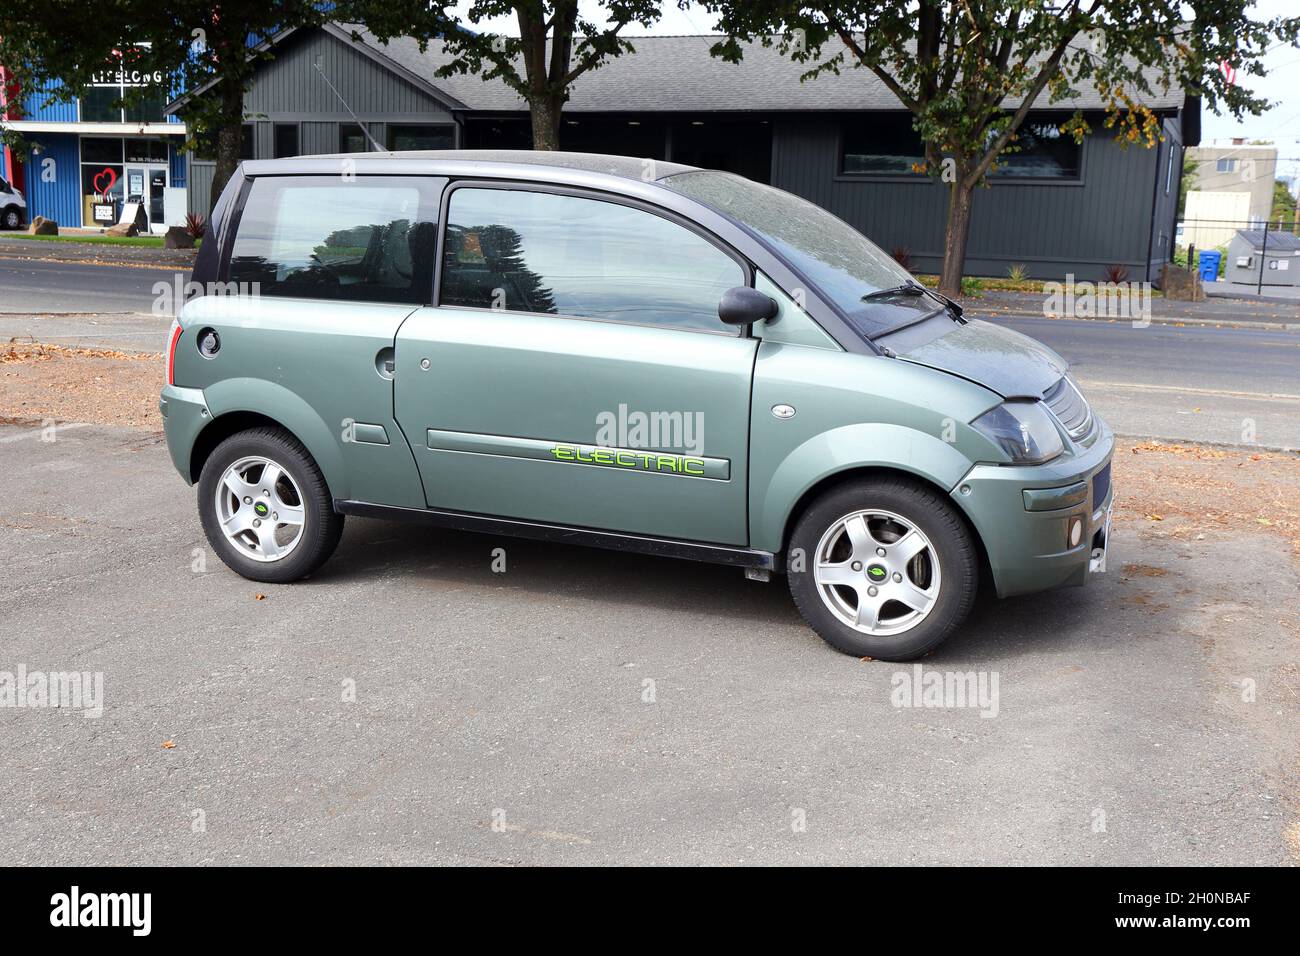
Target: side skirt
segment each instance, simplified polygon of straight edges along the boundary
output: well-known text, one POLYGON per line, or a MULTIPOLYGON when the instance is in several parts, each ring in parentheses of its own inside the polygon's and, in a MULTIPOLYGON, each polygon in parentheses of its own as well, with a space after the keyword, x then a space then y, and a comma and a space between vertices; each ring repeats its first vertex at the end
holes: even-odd
POLYGON ((400 521, 420 521, 437 526, 472 532, 495 534, 632 552, 740 567, 778 570, 776 555, 770 552, 737 547, 582 528, 434 509, 420 509, 374 504, 360 501, 334 499, 334 509, 341 514, 400 521))

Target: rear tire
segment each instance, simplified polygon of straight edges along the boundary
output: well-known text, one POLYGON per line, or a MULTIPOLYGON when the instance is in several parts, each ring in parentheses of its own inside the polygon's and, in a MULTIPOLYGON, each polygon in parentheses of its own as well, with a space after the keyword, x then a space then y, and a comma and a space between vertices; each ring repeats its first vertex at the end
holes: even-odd
POLYGON ((978 588, 978 556, 973 538, 956 508, 937 491, 901 478, 855 480, 833 488, 813 502, 800 517, 790 538, 788 577, 791 594, 805 621, 830 645, 846 654, 891 661, 907 661, 924 655, 944 641, 968 615, 978 588))
POLYGON ((344 517, 334 511, 330 491, 314 459, 294 437, 279 428, 263 427, 239 432, 220 443, 204 463, 198 487, 199 514, 208 541, 227 566, 244 577, 260 582, 283 583, 298 580, 314 572, 334 553, 343 529, 344 517))

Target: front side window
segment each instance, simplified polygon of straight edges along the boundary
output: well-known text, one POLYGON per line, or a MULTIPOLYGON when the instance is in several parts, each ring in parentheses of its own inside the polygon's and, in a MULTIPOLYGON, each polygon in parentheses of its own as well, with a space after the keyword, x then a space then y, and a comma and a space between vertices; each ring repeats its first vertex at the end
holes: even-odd
POLYGON ((916 318, 919 311, 932 311, 939 301, 928 295, 889 295, 887 290, 916 284, 912 276, 871 241, 843 221, 816 204, 773 187, 762 185, 729 173, 701 170, 674 174, 659 181, 663 186, 713 207, 748 227, 840 312, 860 333, 869 337, 916 318))
POLYGON ((319 299, 423 304, 429 302, 435 253, 438 180, 413 177, 361 177, 349 183, 336 177, 263 177, 255 179, 240 219, 231 254, 228 279, 237 283, 257 283, 261 294, 319 299))
POLYGON ((718 319, 718 303, 726 290, 746 283, 745 272, 737 261, 696 232, 652 213, 621 204, 589 198, 518 190, 462 188, 452 194, 448 210, 440 305, 564 315, 694 330, 731 331, 718 319))

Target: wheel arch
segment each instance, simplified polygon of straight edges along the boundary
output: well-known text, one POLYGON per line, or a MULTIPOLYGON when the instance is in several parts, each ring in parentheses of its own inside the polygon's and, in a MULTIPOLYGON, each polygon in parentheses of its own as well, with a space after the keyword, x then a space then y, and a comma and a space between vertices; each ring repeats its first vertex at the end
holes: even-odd
POLYGON ((953 501, 949 491, 930 477, 916 472, 889 465, 863 465, 848 467, 824 476, 804 491, 790 510, 782 530, 780 554, 785 555, 795 526, 814 501, 842 485, 861 480, 882 479, 899 480, 933 492, 949 502, 970 534, 979 558, 980 581, 988 582, 993 580, 990 559, 982 537, 963 507, 953 501))
POLYGON ((272 426, 284 430, 302 445, 315 461, 335 497, 346 497, 350 492, 342 454, 333 433, 316 412, 300 397, 282 386, 259 379, 227 379, 204 389, 204 398, 213 420, 197 434, 190 456, 190 480, 197 481, 204 463, 219 443, 231 435, 251 427, 272 426))

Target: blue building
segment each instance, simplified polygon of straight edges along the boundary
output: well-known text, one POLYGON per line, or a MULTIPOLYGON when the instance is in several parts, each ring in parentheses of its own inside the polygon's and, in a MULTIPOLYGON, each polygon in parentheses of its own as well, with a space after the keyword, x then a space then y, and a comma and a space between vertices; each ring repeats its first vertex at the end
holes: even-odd
POLYGON ((0 89, 10 88, 11 102, 0 104, 0 123, 18 132, 31 147, 22 153, 5 147, 0 157, 0 175, 25 192, 29 217, 44 216, 66 227, 104 227, 118 222, 125 202, 138 202, 143 209, 151 232, 162 232, 170 225, 183 225, 187 206, 187 157, 181 150, 187 130, 181 118, 164 114, 169 92, 165 76, 134 71, 125 65, 102 71, 84 97, 65 103, 52 101, 52 87, 13 91, 0 67, 0 89), (125 109, 113 105, 128 89, 145 89, 141 102, 125 109))

